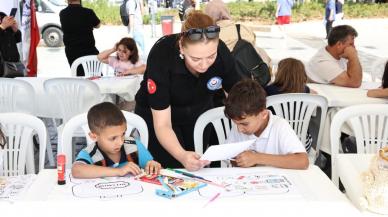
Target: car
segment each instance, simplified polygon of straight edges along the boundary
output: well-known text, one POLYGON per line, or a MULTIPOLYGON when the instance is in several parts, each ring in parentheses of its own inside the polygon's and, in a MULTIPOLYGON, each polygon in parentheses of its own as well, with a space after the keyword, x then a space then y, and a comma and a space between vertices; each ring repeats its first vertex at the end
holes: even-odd
POLYGON ((67 7, 67 3, 63 0, 41 0, 37 2, 37 6, 36 15, 39 28, 40 32, 41 32, 41 36, 45 43, 49 47, 59 47, 63 45, 63 33, 60 22, 59 12, 66 7, 67 7))

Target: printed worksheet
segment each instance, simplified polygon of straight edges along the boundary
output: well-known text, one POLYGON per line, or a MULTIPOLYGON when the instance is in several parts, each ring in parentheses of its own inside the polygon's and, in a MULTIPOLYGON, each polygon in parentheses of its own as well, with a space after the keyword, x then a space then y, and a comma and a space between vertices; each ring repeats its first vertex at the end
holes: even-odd
POLYGON ((209 180, 215 183, 225 186, 224 189, 210 185, 206 188, 200 189, 199 191, 200 195, 206 197, 210 197, 214 196, 217 192, 221 192, 221 196, 226 197, 231 197, 247 195, 265 195, 288 194, 297 194, 295 187, 291 181, 287 176, 283 174, 269 173, 249 173, 245 174, 241 174, 220 176, 210 176, 204 177, 209 180))
POLYGON ((29 188, 36 178, 36 174, 28 174, 26 175, 14 176, 4 177, 0 177, 0 201, 13 201, 17 200, 20 195, 29 188))
POLYGON ((79 179, 75 178, 70 175, 69 179, 71 184, 73 184, 72 188, 72 192, 75 197, 86 198, 99 198, 103 199, 114 198, 118 198, 143 192, 143 188, 140 183, 134 181, 133 177, 128 176, 122 177, 111 177, 91 179, 79 179))

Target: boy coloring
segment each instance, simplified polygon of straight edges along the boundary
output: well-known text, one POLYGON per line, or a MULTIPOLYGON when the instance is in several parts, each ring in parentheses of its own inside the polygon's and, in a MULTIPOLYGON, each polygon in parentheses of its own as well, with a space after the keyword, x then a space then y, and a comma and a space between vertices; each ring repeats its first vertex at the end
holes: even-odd
POLYGON ((231 143, 244 141, 254 139, 256 140, 249 151, 244 151, 235 157, 235 164, 240 167, 250 167, 258 165, 262 165, 292 169, 304 169, 308 168, 309 163, 305 148, 287 121, 277 116, 273 115, 270 111, 266 109, 266 95, 260 84, 252 80, 243 80, 234 85, 225 101, 225 115, 232 120, 234 124, 228 137, 226 143, 231 143))
POLYGON ((134 175, 138 175, 142 172, 137 163, 145 170, 147 174, 159 174, 161 166, 158 162, 154 161, 151 155, 141 142, 132 138, 128 140, 124 140, 125 134, 127 127, 126 120, 122 112, 113 104, 108 102, 104 102, 96 105, 91 108, 87 115, 88 123, 90 130, 89 136, 95 142, 88 145, 87 147, 80 151, 72 168, 72 175, 76 178, 93 178, 113 176, 124 176, 130 173, 134 175))

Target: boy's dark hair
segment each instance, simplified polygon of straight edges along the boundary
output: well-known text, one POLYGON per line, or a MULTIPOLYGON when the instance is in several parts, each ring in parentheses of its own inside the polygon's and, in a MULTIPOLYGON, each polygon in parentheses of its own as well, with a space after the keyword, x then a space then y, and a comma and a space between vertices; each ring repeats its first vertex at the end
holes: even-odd
POLYGON ((329 46, 333 46, 338 42, 344 42, 347 38, 348 36, 352 36, 357 37, 358 35, 357 31, 352 27, 348 25, 340 25, 335 27, 334 27, 329 34, 328 39, 328 44, 329 46))
POLYGON ((258 82, 250 79, 245 79, 235 84, 231 89, 225 101, 225 108, 224 112, 226 116, 231 119, 237 120, 241 120, 244 116, 249 115, 256 115, 265 109, 266 109, 266 93, 258 82))
POLYGON ((104 103, 97 104, 92 107, 88 112, 87 117, 88 123, 90 130, 94 133, 98 133, 105 128, 111 126, 118 126, 126 123, 126 120, 123 114, 119 108, 115 105, 109 102, 102 102, 104 103))
POLYGON ((382 79, 382 88, 388 88, 388 60, 385 65, 385 67, 382 79))

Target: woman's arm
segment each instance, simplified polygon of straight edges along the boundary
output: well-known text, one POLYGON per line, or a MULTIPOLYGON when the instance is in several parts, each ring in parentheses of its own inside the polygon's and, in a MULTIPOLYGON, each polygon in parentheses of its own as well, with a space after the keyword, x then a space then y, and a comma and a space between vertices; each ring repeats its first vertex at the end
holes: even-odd
POLYGON ((380 89, 376 89, 368 90, 367 95, 368 97, 372 97, 381 98, 388 97, 388 88, 378 88, 380 89))
POLYGON ((115 52, 116 50, 116 46, 115 44, 114 48, 108 49, 102 52, 97 55, 98 60, 106 64, 109 64, 109 60, 108 59, 110 55, 111 54, 115 52))
POLYGON ((176 159, 183 164, 186 169, 192 171, 198 170, 208 164, 208 162, 199 160, 200 156, 194 152, 186 151, 179 142, 175 133, 172 128, 171 117, 171 108, 169 107, 163 110, 156 110, 152 109, 153 122, 156 135, 159 142, 163 147, 165 149, 176 159))

